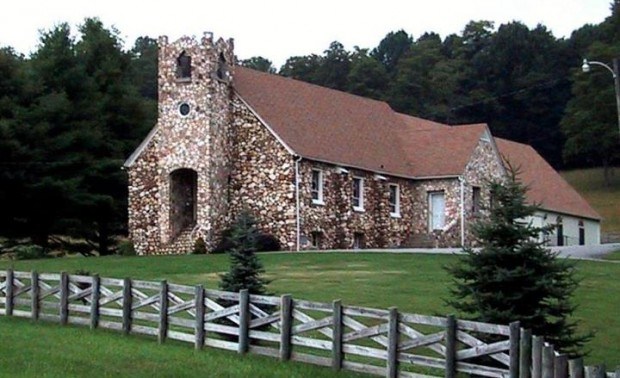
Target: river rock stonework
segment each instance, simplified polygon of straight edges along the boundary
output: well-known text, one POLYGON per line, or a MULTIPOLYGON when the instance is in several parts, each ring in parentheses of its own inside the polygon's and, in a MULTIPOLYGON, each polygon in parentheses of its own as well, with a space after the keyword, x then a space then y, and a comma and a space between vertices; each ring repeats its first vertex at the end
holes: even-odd
POLYGON ((249 107, 237 97, 233 100, 233 116, 232 138, 233 142, 232 157, 232 170, 227 190, 230 197, 230 222, 243 210, 248 210, 256 217, 257 225, 261 230, 274 236, 280 241, 283 249, 294 250, 296 246, 295 167, 294 157, 277 140, 259 120, 249 107))

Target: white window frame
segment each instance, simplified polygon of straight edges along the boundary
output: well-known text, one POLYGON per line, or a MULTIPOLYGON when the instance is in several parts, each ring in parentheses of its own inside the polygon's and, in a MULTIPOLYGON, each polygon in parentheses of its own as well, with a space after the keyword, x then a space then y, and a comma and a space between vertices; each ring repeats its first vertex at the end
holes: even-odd
POLYGON ((400 218, 400 186, 397 184, 390 183, 392 184, 389 184, 389 195, 390 193, 389 200, 390 212, 390 216, 396 218, 400 218), (392 188, 395 188, 395 191, 394 202, 392 202, 392 188), (392 207, 393 209, 395 211, 392 211, 392 207))
POLYGON ((353 210, 356 211, 363 212, 364 210, 364 179, 361 177, 354 176, 353 179, 352 184, 353 182, 352 189, 352 198, 353 210), (359 183, 359 190, 358 188, 359 197, 355 197, 355 185, 357 179, 359 183), (355 200, 357 199, 358 204, 356 206, 355 204, 355 200))
POLYGON ((318 169, 312 169, 311 180, 311 193, 312 203, 318 205, 324 205, 323 189, 324 187, 324 178, 323 171, 318 169), (317 191, 314 191, 313 186, 314 178, 315 173, 318 174, 318 186, 317 191), (317 193, 317 198, 314 198, 314 193, 317 193))
POLYGON ((428 192, 428 219, 429 231, 438 231, 442 230, 445 226, 445 210, 446 206, 445 199, 445 191, 442 190, 438 191, 434 191, 428 192), (433 197, 438 196, 441 195, 443 199, 443 213, 441 217, 442 222, 435 227, 434 220, 433 198, 433 197))

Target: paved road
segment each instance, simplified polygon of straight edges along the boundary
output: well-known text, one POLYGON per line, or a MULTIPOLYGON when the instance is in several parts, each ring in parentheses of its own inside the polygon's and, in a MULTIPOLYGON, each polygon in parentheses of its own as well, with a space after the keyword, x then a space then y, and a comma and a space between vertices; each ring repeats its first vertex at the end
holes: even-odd
MULTIPOLYGON (((560 256, 578 259, 599 259, 606 254, 620 249, 620 243, 611 243, 594 246, 577 246, 555 247, 551 247, 552 250, 559 252, 560 256)), ((400 253, 412 253, 435 254, 458 254, 462 252, 462 249, 458 248, 405 248, 401 249, 375 249, 367 251, 363 250, 359 250, 359 252, 377 252, 400 253)), ((348 252, 354 253, 358 251, 355 250, 349 250, 348 252)), ((327 252, 342 252, 342 250, 337 251, 324 251, 327 252)), ((306 251, 311 253, 313 251, 306 251)))
POLYGON ((620 243, 612 243, 608 244, 603 244, 596 246, 579 246, 557 247, 552 247, 552 250, 559 251, 560 255, 565 257, 585 259, 598 259, 605 255, 609 253, 620 249, 620 243))

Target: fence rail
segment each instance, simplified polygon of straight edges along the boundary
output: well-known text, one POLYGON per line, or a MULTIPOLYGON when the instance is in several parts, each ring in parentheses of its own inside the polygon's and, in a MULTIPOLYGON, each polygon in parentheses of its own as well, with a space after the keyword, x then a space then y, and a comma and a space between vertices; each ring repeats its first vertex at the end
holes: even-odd
POLYGON ((402 313, 395 308, 379 309, 344 305, 338 300, 326 303, 295 299, 286 294, 279 297, 252 295, 245 289, 237 293, 206 289, 202 286, 188 286, 162 282, 50 273, 7 271, 0 271, 0 315, 22 317, 58 322, 63 325, 72 324, 116 330, 126 334, 141 334, 153 336, 161 343, 171 339, 192 343, 198 350, 206 346, 246 353, 261 354, 285 360, 291 360, 390 377, 456 376, 458 372, 488 377, 557 378, 569 377, 582 378, 620 378, 620 370, 606 374, 604 366, 584 367, 581 359, 568 361, 567 356, 556 353, 543 339, 520 327, 518 321, 506 326, 457 319, 453 316, 441 317, 402 313))

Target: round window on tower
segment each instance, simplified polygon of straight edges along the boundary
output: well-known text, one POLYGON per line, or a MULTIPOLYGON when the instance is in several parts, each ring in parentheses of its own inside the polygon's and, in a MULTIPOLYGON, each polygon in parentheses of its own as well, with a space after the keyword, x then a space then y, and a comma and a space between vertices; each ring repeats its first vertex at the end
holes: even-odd
POLYGON ((186 116, 190 113, 191 108, 189 104, 184 102, 179 105, 179 111, 180 115, 185 117, 186 116))

